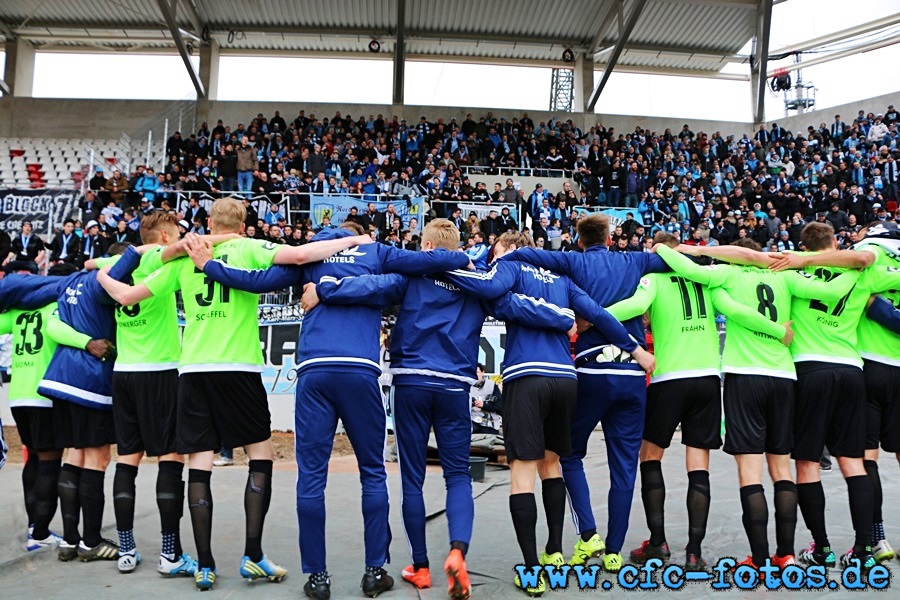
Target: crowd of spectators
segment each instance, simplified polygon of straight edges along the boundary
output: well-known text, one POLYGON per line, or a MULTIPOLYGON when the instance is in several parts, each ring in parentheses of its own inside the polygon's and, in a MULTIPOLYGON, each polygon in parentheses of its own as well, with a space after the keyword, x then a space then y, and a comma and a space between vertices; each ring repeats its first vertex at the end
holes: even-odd
MULTIPOLYGON (((185 205, 178 192, 203 192, 211 198, 238 192, 248 200, 247 235, 280 243, 304 244, 319 230, 336 226, 325 219, 315 228, 308 217, 310 194, 358 194, 365 200, 403 200, 413 195, 428 197, 424 221, 439 215, 454 220, 461 232, 461 242, 475 258, 503 231, 527 227, 539 246, 549 250, 577 251, 576 222, 585 211, 603 207, 624 207, 628 214, 614 231, 611 250, 644 251, 655 231, 668 231, 688 244, 725 244, 748 236, 770 250, 800 250, 800 230, 812 219, 832 223, 842 247, 853 243, 861 226, 876 219, 895 219, 900 188, 900 114, 891 104, 881 113, 860 111, 851 122, 836 114, 833 121, 793 133, 774 123, 743 135, 694 132, 688 124, 658 133, 639 128, 624 133, 598 123, 585 132, 570 120, 533 121, 526 113, 510 120, 488 113, 477 118, 407 121, 397 117, 336 115, 321 119, 302 110, 290 123, 276 111, 270 119, 262 115, 232 127, 220 120, 210 129, 206 123, 185 137, 178 131, 166 142, 167 163, 158 171, 142 166, 128 176, 115 170, 108 180, 98 168, 81 203, 81 219, 65 223, 48 247, 24 228, 14 240, 0 240, 3 263, 24 261, 30 269, 43 258, 78 262, 102 254, 113 241, 137 241, 141 215, 154 209, 176 212, 184 231, 206 232, 205 201, 194 195, 185 205), (552 194, 539 183, 529 192, 515 180, 520 174, 567 178, 560 192, 552 194), (478 174, 509 174, 504 183, 488 188, 478 174), (458 209, 460 203, 487 205, 481 214, 458 209), (270 209, 259 209, 260 198, 271 200, 270 209)), ((358 221, 379 241, 416 250, 420 223, 370 205, 364 215, 353 209, 349 218, 358 221)))

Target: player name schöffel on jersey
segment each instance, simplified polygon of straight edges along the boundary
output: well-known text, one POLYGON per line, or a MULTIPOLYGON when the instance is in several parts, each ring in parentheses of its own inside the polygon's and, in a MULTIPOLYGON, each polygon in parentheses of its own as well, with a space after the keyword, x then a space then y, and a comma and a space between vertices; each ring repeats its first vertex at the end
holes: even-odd
MULTIPOLYGON (((263 372, 263 358, 259 340, 258 309, 259 298, 257 294, 230 288, 211 280, 186 257, 168 263, 145 278, 144 283, 153 294, 160 298, 170 298, 176 290, 181 289, 185 313, 185 326, 179 368, 180 373, 228 371, 263 372)), ((272 265, 278 245, 260 240, 238 238, 216 245, 213 250, 214 258, 240 269, 263 269, 272 265)))

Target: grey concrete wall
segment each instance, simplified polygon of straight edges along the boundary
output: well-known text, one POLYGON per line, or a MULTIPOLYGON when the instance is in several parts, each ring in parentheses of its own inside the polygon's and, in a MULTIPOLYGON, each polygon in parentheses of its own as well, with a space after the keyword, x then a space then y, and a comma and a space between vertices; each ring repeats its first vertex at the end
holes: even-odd
POLYGON ((808 125, 817 128, 823 122, 829 125, 834 121, 834 115, 839 114, 845 123, 851 123, 856 116, 859 110, 863 110, 867 113, 872 112, 876 114, 885 112, 888 105, 893 104, 895 108, 900 107, 900 91, 894 93, 813 111, 798 115, 773 120, 786 129, 793 131, 795 135, 799 132, 806 133, 808 125))
POLYGON ((81 138, 117 138, 125 131, 129 131, 142 125, 171 105, 171 101, 123 100, 92 100, 4 97, 0 102, 0 137, 81 138))
MULTIPOLYGON (((172 101, 132 100, 88 100, 3 97, 0 101, 0 137, 116 138, 124 131, 131 131, 145 124, 172 105, 172 101)), ((270 119, 276 109, 288 120, 293 119, 301 109, 320 118, 333 116, 337 110, 355 116, 381 113, 389 118, 395 114, 414 123, 424 114, 431 119, 442 117, 447 121, 455 117, 460 123, 470 111, 477 118, 490 112, 497 116, 520 117, 524 111, 516 109, 504 109, 413 106, 393 107, 389 105, 224 101, 201 101, 198 108, 198 123, 205 120, 213 124, 220 117, 229 125, 248 121, 261 112, 270 119)), ((686 122, 695 131, 734 133, 739 134, 749 129, 751 124, 649 116, 597 115, 586 113, 569 113, 564 116, 585 129, 599 122, 624 134, 638 126, 662 133, 669 126, 676 132, 686 122)), ((547 111, 528 111, 531 118, 537 122, 549 120, 554 114, 547 111)))

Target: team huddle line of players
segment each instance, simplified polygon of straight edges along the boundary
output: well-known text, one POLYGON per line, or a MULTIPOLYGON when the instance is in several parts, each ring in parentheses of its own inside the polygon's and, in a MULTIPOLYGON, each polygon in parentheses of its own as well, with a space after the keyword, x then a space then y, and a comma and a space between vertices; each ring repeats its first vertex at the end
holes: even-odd
MULTIPOLYGON (((30 549, 56 545, 60 560, 116 560, 120 572, 132 572, 141 561, 133 534, 136 473, 143 454, 160 457, 156 489, 162 536, 159 573, 191 576, 200 591, 214 588, 217 570, 211 547, 213 456, 220 447, 244 447, 251 461, 244 497, 247 529, 240 576, 281 582, 288 572, 264 555, 261 536, 271 497, 273 453, 258 334, 257 293, 302 285, 305 320, 299 339, 295 415, 298 524, 305 595, 312 598, 331 598, 325 546, 325 482, 337 419, 341 419, 359 464, 364 522, 365 569, 360 586, 372 598, 394 587, 385 567, 391 538, 384 461, 385 418, 379 382, 379 321, 384 305, 402 305, 390 344, 394 427, 401 470, 403 524, 412 556, 401 577, 420 589, 431 585, 422 494, 429 432, 434 428, 446 485, 450 548, 443 566, 450 598, 468 598, 472 590, 465 559, 472 533, 474 509, 468 463, 471 426, 468 388, 475 380, 479 332, 487 314, 506 321, 504 437, 511 469, 510 512, 525 566, 581 564, 599 556, 606 571, 619 571, 638 465, 650 538, 629 554, 632 562, 671 558, 664 527, 665 488, 660 463, 679 423, 687 450, 689 536, 685 568, 706 569, 701 548, 710 507, 709 450, 721 447, 721 379, 724 372, 725 451, 736 457, 750 566, 793 564, 798 505, 815 542, 796 557, 809 564, 837 565, 826 531, 818 463, 826 444, 845 475, 856 540, 840 562, 869 568, 894 556, 882 527, 878 448, 900 453, 900 336, 896 335, 900 281, 900 236, 893 224, 869 226, 865 239, 853 251, 836 251, 830 226, 812 222, 803 232, 806 254, 770 255, 750 246, 686 247, 659 233, 654 253, 608 253, 609 220, 601 214, 578 222, 580 253, 538 251, 528 235, 508 231, 496 241, 489 271, 476 271, 458 247, 459 233, 450 221, 437 218, 424 228, 421 253, 375 243, 353 224, 318 234, 314 243, 292 248, 243 238, 244 206, 234 198, 217 199, 210 213, 211 236, 178 238, 177 222, 165 213, 152 213, 141 222, 142 246, 115 248, 82 271, 49 278, 13 274, 0 282, 0 331, 15 336, 10 402, 24 444, 31 450, 23 473, 30 549), (606 540, 599 535, 583 465, 589 437, 602 424, 610 472, 606 540), (119 451, 113 488, 118 544, 99 535, 104 505, 103 481, 113 442, 119 451), (762 484, 764 463, 774 483, 777 548, 770 556, 767 535, 768 507, 762 484), (198 558, 184 553, 178 531, 186 495, 198 558), (567 497, 578 538, 569 560, 563 555, 562 538, 567 497), (539 477, 549 536, 539 555, 535 477, 539 477), (715 312, 729 317, 725 350, 720 358, 715 312), (702 267, 683 254, 705 254, 733 264, 702 267), (180 340, 174 292, 181 290, 186 324, 180 340), (645 350, 644 313, 654 333, 655 357, 645 350), (59 504, 64 534, 59 540, 48 529, 59 504), (574 363, 568 340, 578 331, 574 363)), ((547 589, 542 575, 535 584, 514 580, 530 596, 547 589)))

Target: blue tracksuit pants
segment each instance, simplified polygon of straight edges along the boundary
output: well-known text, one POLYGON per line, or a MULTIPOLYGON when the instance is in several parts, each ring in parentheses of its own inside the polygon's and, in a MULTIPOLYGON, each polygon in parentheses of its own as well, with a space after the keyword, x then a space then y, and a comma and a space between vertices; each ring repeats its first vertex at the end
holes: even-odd
POLYGON ((469 544, 473 530, 474 506, 469 468, 469 452, 471 441, 471 422, 468 390, 424 385, 400 385, 395 385, 392 411, 402 486, 402 517, 413 563, 423 563, 428 561, 425 532, 425 506, 423 494, 429 434, 433 426, 447 492, 446 505, 450 542, 463 542, 469 544))
POLYGON ((644 424, 646 401, 646 385, 643 371, 624 371, 620 374, 599 373, 588 373, 580 369, 578 375, 578 401, 572 427, 572 455, 560 459, 577 533, 596 528, 590 497, 590 492, 582 461, 586 454, 588 441, 597 424, 602 424, 610 473, 610 487, 608 495, 608 528, 606 542, 608 552, 621 552, 627 532, 644 424))
POLYGON ((298 376, 295 403, 295 449, 298 468, 297 487, 297 508, 302 569, 305 574, 326 571, 325 514, 325 487, 337 420, 341 419, 357 459, 362 489, 362 509, 364 524, 365 566, 380 567, 390 560, 388 552, 391 539, 388 517, 389 503, 383 452, 386 435, 386 418, 378 378, 374 373, 354 371, 306 371, 298 376))

